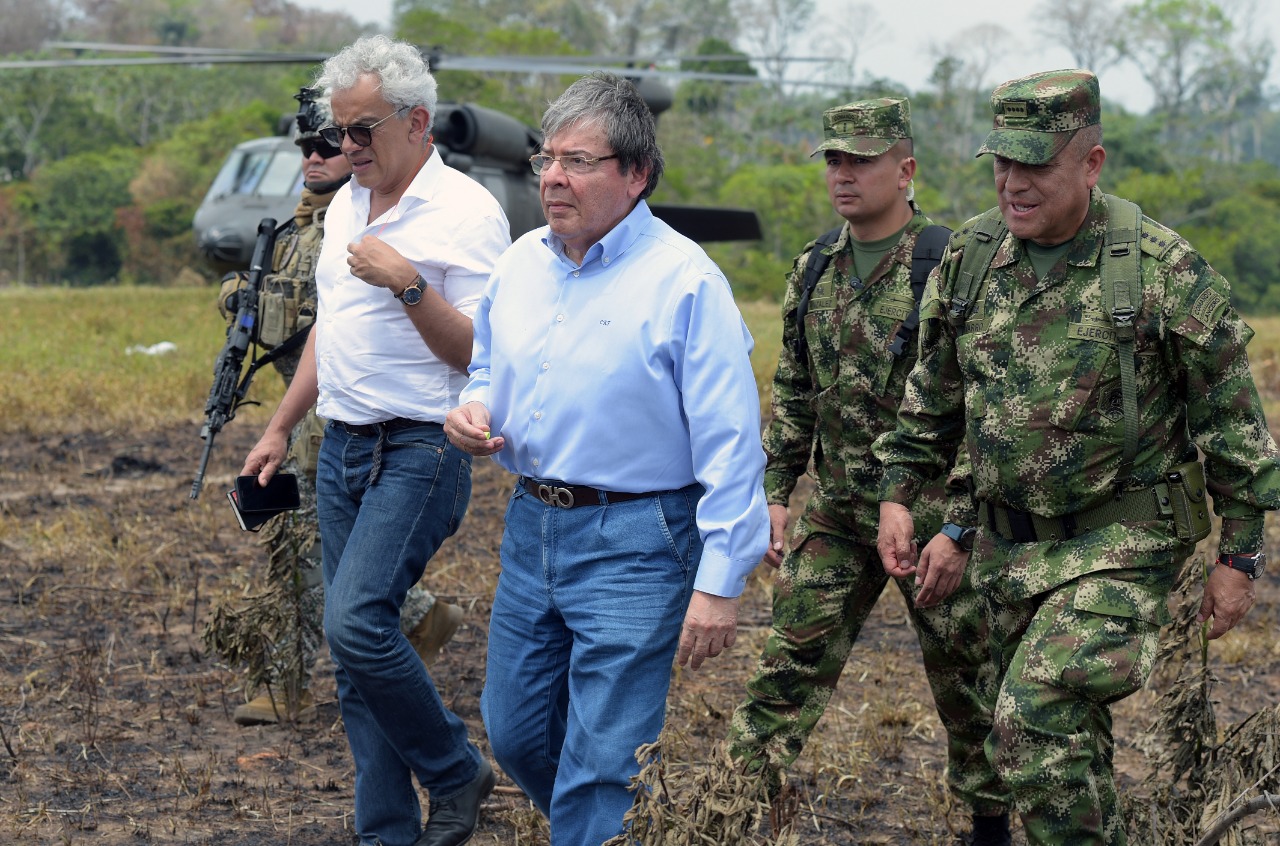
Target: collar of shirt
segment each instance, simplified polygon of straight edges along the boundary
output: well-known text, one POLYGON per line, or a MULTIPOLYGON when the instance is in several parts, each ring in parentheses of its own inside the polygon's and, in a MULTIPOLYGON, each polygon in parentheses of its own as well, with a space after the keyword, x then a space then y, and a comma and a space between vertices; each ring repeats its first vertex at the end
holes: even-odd
POLYGON ((653 215, 645 200, 639 200, 631 212, 585 252, 581 265, 574 264, 566 255, 563 241, 548 228, 541 240, 563 263, 576 267, 586 267, 598 259, 606 266, 628 249, 645 230, 653 219, 653 215))
MULTIPOLYGON (((399 219, 406 209, 413 207, 418 201, 429 202, 434 196, 439 187, 444 170, 443 161, 433 146, 427 158, 392 209, 376 221, 369 221, 370 226, 381 221, 381 226, 399 219)), ((351 201, 358 220, 368 220, 371 198, 371 189, 361 186, 353 178, 348 184, 351 189, 351 201)))

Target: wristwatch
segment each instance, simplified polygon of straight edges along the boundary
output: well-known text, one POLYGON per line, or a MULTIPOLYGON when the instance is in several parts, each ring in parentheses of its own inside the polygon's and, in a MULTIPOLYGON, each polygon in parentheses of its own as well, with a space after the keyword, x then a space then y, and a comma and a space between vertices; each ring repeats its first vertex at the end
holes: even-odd
POLYGON ((1261 552, 1253 554, 1219 554, 1218 563, 1235 570, 1242 572, 1252 580, 1256 580, 1264 574, 1266 563, 1265 553, 1261 552))
POLYGON ((973 550, 977 530, 976 527, 965 527, 949 522, 945 522, 939 531, 958 545, 962 550, 969 552, 973 550))
POLYGON ((395 296, 408 306, 416 305, 420 302, 423 296, 425 282, 419 273, 409 284, 405 289, 395 296))

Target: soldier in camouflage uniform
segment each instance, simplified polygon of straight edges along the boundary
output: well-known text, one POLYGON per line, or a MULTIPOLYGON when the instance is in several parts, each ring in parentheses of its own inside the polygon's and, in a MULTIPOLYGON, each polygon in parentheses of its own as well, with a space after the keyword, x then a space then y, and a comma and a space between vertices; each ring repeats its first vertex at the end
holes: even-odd
MULTIPOLYGON (((793 263, 784 304, 783 346, 773 386, 773 419, 763 439, 768 459, 765 481, 773 532, 766 562, 781 567, 774 588, 773 627, 744 701, 734 713, 730 730, 730 755, 769 780, 772 793, 780 786, 781 772, 793 763, 827 705, 858 633, 889 580, 875 551, 880 465, 869 449, 876 436, 893 427, 907 375, 916 359, 915 306, 919 292, 911 287, 913 252, 929 221, 913 202, 911 184, 915 172, 908 101, 887 98, 848 104, 824 112, 824 139, 815 152, 825 154, 828 193, 837 212, 846 220, 832 246, 811 242, 793 263), (816 488, 792 534, 790 551, 781 558, 791 492, 812 460, 816 488), (801 339, 796 315, 812 250, 826 250, 831 259, 809 297, 801 339)), ((960 543, 938 533, 945 520, 972 520, 972 505, 963 486, 949 503, 939 482, 916 505, 917 539, 938 565, 915 581, 896 580, 919 638, 937 708, 948 733, 948 783, 954 795, 975 813, 975 843, 1008 844, 1008 804, 981 749, 991 725, 990 698, 996 673, 986 646, 985 607, 964 576, 965 551, 960 543)), ((939 255, 947 230, 937 231, 939 255)))
MULTIPOLYGON (((315 89, 304 88, 296 97, 300 102, 295 139, 303 154, 304 188, 291 225, 278 237, 272 264, 273 272, 264 278, 260 304, 257 343, 271 350, 314 322, 316 311, 315 265, 323 240, 325 212, 338 189, 351 178, 351 165, 341 151, 322 140, 317 131, 331 120, 327 102, 315 89)), ((294 563, 287 570, 296 588, 301 591, 303 630, 295 633, 300 642, 305 668, 312 667, 323 633, 323 586, 314 488, 317 456, 325 422, 312 409, 292 432, 287 472, 297 473, 302 505, 298 510, 280 515, 265 526, 263 540, 272 562, 287 558, 294 563)), ((401 609, 401 627, 425 664, 431 665, 460 623, 462 612, 458 606, 441 602, 419 585, 411 588, 401 609)), ((274 723, 286 712, 308 720, 316 711, 309 692, 281 678, 268 681, 266 692, 235 708, 234 721, 242 725, 274 723)), ((288 385, 292 380, 302 351, 300 345, 271 362, 288 385)), ((220 304, 224 317, 234 319, 235 308, 227 302, 244 283, 244 274, 237 274, 224 282, 220 304)))
POLYGON ((1208 636, 1216 639, 1236 624, 1253 604, 1253 579, 1262 574, 1263 513, 1280 506, 1276 445, 1268 431, 1245 351, 1253 333, 1231 306, 1229 285, 1181 237, 1096 187, 1104 160, 1098 81, 1088 70, 1041 73, 1002 84, 991 96, 996 121, 978 155, 992 154, 999 207, 956 230, 921 305, 920 358, 909 378, 897 430, 879 439, 873 449, 884 465, 879 547, 889 572, 911 565, 912 518, 906 508, 961 443, 971 460, 980 529, 969 572, 991 607, 992 645, 1000 664, 999 692, 987 750, 1034 844, 1122 844, 1127 842, 1113 780, 1110 704, 1140 689, 1150 673, 1174 575, 1209 529, 1204 477, 1222 523, 1218 562, 1208 579, 1198 619, 1213 620, 1208 636))

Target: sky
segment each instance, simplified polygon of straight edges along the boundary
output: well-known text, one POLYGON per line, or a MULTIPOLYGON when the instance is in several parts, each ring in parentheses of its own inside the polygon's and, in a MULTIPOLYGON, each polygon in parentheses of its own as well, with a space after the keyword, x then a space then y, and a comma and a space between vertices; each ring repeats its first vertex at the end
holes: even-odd
MULTIPOLYGON (((1039 32, 1035 12, 1040 3, 1029 0, 1009 0, 997 14, 992 4, 970 4, 947 0, 913 0, 908 4, 874 4, 864 0, 816 0, 813 30, 806 39, 796 39, 797 54, 831 53, 811 47, 829 38, 833 20, 854 19, 853 10, 875 6, 868 42, 857 58, 857 74, 860 79, 869 75, 899 82, 912 92, 924 89, 940 49, 964 30, 983 25, 999 25, 1011 43, 987 72, 983 87, 990 89, 1000 82, 1039 71, 1069 67, 1074 63, 1068 50, 1051 46, 1039 32), (1030 33, 1024 40, 1017 37, 1020 32, 1030 33)), ((1114 100, 1131 111, 1146 112, 1152 104, 1151 92, 1135 68, 1126 63, 1101 71, 1100 84, 1104 98, 1114 100)), ((293 0, 302 7, 346 12, 362 23, 373 23, 390 32, 392 0, 293 0)), ((1280 3, 1269 0, 1255 2, 1257 14, 1251 21, 1251 31, 1274 41, 1280 33, 1280 3)), ((1280 90, 1280 54, 1273 62, 1270 85, 1280 90)), ((1218 0, 1221 6, 1250 0, 1218 0)), ((1114 0, 1117 7, 1127 5, 1121 0, 1114 0)))

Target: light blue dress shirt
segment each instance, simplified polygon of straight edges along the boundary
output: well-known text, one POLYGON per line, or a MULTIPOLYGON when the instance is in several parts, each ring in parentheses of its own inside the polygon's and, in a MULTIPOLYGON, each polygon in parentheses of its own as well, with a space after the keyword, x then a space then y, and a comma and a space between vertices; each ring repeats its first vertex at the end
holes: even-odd
POLYGON ((475 340, 468 383, 459 401, 479 401, 489 408, 492 432, 506 441, 494 458, 511 473, 624 492, 673 490, 698 482, 706 488, 696 516, 704 547, 694 589, 736 598, 769 544, 769 522, 763 490, 764 453, 761 446, 759 400, 749 356, 753 343, 724 275, 697 245, 654 217, 643 200, 630 214, 587 251, 580 267, 565 256, 562 242, 545 227, 526 234, 499 258, 474 317, 475 340))

